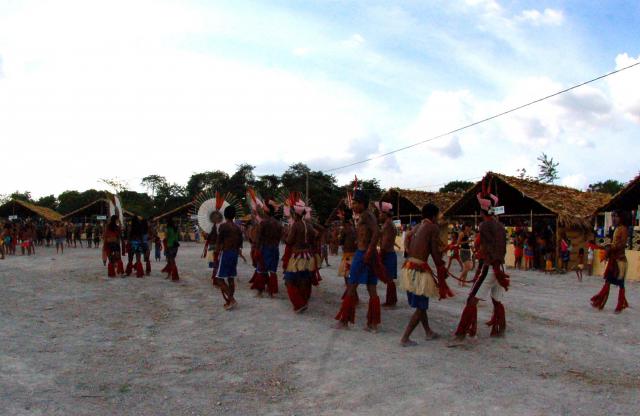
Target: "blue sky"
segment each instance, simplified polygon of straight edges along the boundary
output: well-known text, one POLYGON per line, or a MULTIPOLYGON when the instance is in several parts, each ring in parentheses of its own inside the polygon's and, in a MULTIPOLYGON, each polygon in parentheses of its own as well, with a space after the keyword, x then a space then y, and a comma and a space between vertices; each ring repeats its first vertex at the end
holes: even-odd
MULTIPOLYGON (((113 1, 57 0, 0 2, 0 138, 13 150, 29 150, 34 168, 1 182, 0 193, 27 189, 38 195, 100 186, 98 178, 122 177, 135 189, 143 175, 157 173, 183 184, 193 171, 220 169, 231 171, 241 162, 256 164, 256 173, 281 173, 288 165, 302 160, 314 169, 328 169, 411 144, 640 60, 640 3, 633 1, 502 1, 498 0, 408 1, 113 1)), ((560 183, 581 188, 595 181, 611 178, 627 181, 640 171, 635 153, 640 137, 640 66, 636 68, 501 119, 390 157, 336 172, 342 183, 353 177, 378 177, 383 185, 434 189, 448 180, 477 178, 489 169, 511 175, 523 167, 535 174, 537 156, 544 151, 560 162, 560 183)), ((24 159, 17 157, 5 162, 7 171, 23 171, 24 159)))

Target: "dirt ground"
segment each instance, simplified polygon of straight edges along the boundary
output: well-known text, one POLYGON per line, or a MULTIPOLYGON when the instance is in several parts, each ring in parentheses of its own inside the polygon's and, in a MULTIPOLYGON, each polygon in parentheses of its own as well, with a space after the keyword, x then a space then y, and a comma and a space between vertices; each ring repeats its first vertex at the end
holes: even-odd
MULTIPOLYGON (((449 301, 433 301, 429 314, 433 328, 444 336, 440 340, 426 341, 419 331, 413 337, 421 344, 412 348, 399 348, 399 339, 411 311, 401 295, 399 308, 383 312, 382 332, 373 335, 362 330, 367 307, 359 307, 355 327, 347 332, 333 329, 343 283, 336 275, 338 258, 330 258, 332 267, 322 270, 324 280, 314 292, 307 314, 295 316, 283 290, 276 299, 255 298, 247 285, 252 270, 241 263, 237 310, 223 311, 221 295, 212 288, 206 263, 199 257, 201 246, 187 243, 181 247, 178 259, 182 279, 177 285, 158 273, 163 263, 154 263, 152 276, 145 278, 108 279, 97 249, 67 249, 64 255, 56 255, 53 249, 40 249, 36 257, 12 257, 0 262, 0 415, 354 415, 636 415, 640 413, 640 297, 638 284, 628 283, 629 310, 614 316, 616 289, 604 311, 595 311, 588 299, 599 290, 601 279, 592 277, 579 284, 572 274, 556 276, 511 271, 512 287, 506 295, 508 334, 504 339, 489 339, 487 326, 481 325, 479 338, 460 347, 450 347, 450 336, 457 323, 467 290, 454 287, 458 295, 449 301)), ((492 308, 486 305, 479 310, 480 323, 487 320, 492 308)))

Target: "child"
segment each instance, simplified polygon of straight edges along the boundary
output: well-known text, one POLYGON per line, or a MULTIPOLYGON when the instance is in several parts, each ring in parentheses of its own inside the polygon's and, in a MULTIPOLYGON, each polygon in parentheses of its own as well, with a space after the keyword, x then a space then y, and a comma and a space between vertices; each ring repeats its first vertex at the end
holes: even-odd
POLYGON ((545 263, 545 274, 552 274, 554 271, 553 263, 552 258, 552 254, 549 252, 544 255, 545 263))
POLYGON ((576 267, 576 272, 578 279, 579 282, 582 282, 582 278, 584 266, 584 255, 585 253, 584 248, 580 248, 578 254, 578 263, 576 267))
POLYGON ((594 240, 590 240, 587 245, 587 260, 588 276, 592 276, 593 268, 593 264, 595 253, 595 249, 596 251, 597 247, 594 240))
POLYGON ((565 273, 568 271, 568 266, 570 258, 570 241, 565 237, 567 236, 563 236, 560 243, 560 248, 562 264, 562 272, 565 273))
POLYGON ((154 239, 155 261, 161 261, 162 246, 162 242, 159 236, 159 235, 156 234, 154 239))
POLYGON ((533 268, 534 258, 534 252, 533 247, 529 245, 530 244, 526 241, 525 240, 524 246, 525 268, 526 271, 530 270, 533 268))

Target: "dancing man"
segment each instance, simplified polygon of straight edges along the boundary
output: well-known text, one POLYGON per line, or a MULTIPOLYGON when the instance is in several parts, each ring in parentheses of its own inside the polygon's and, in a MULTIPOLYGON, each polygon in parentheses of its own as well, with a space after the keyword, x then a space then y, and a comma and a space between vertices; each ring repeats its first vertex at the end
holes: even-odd
POLYGON ((477 196, 480 206, 483 220, 479 227, 479 252, 483 260, 478 278, 474 283, 468 298, 455 334, 456 338, 460 341, 467 335, 474 337, 477 331, 477 305, 480 300, 487 300, 491 298, 493 305, 493 315, 487 325, 491 327, 491 336, 502 336, 506 328, 506 322, 505 309, 502 303, 503 296, 509 285, 509 276, 504 273, 503 268, 506 251, 506 228, 494 217, 493 208, 498 204, 498 198, 489 193, 490 185, 485 187, 484 179, 482 185, 482 190, 477 196), (492 276, 488 276, 490 266, 493 270, 492 276))
MULTIPOLYGON (((346 297, 348 290, 348 279, 352 262, 357 246, 355 229, 353 225, 353 215, 351 209, 347 208, 344 212, 343 225, 339 237, 339 243, 342 247, 343 253, 341 262, 338 271, 338 275, 344 278, 345 286, 345 290, 342 299, 346 297)), ((355 293, 356 303, 358 302, 357 290, 355 293)))
MULTIPOLYGON (((224 217, 226 221, 219 227, 215 246, 219 253, 217 256, 219 259, 219 266, 214 281, 214 286, 219 287, 225 301, 224 308, 228 310, 232 309, 238 304, 234 298, 235 288, 235 279, 237 276, 237 264, 243 240, 241 229, 233 222, 236 215, 236 209, 233 205, 229 205, 224 210, 224 217)), ((211 230, 215 229, 215 225, 211 230)))
POLYGON ((630 214, 626 211, 616 211, 612 213, 612 221, 615 228, 611 244, 606 251, 607 265, 604 274, 604 278, 605 282, 600 292, 591 298, 592 307, 599 309, 603 309, 608 299, 611 284, 615 285, 619 287, 618 298, 618 302, 614 313, 620 313, 629 306, 625 296, 625 277, 627 266, 627 261, 625 253, 628 237, 628 229, 630 225, 630 214))
POLYGON ((280 257, 279 252, 279 244, 282 237, 282 225, 273 216, 275 212, 275 201, 267 198, 262 207, 263 218, 256 226, 256 272, 254 276, 251 288, 258 291, 257 296, 261 297, 265 289, 265 286, 270 297, 278 293, 278 289, 277 270, 280 257))
POLYGON ((372 332, 376 332, 381 321, 380 299, 377 294, 376 288, 378 277, 373 273, 374 263, 377 259, 377 246, 379 235, 378 225, 375 216, 368 208, 370 198, 361 190, 355 190, 352 201, 352 209, 359 217, 356 232, 357 238, 356 242, 357 250, 354 256, 349 275, 347 293, 342 302, 341 307, 335 319, 339 321, 338 328, 348 328, 348 322, 355 323, 355 310, 357 302, 356 293, 359 284, 366 284, 369 295, 369 301, 366 325, 364 329, 372 332))
POLYGON ((316 264, 313 247, 316 235, 315 228, 304 218, 310 215, 310 210, 302 200, 292 197, 289 204, 289 209, 294 221, 290 227, 286 239, 286 249, 283 259, 284 279, 289 298, 293 306, 294 312, 301 313, 307 310, 311 291, 312 278, 315 272, 316 264))
POLYGON ((401 272, 400 284, 402 289, 406 291, 408 303, 415 311, 412 315, 401 339, 401 346, 413 346, 418 344, 409 338, 419 323, 423 325, 427 341, 440 337, 429 326, 427 311, 429 307, 429 298, 437 296, 439 292, 438 285, 428 264, 429 255, 435 264, 440 278, 445 280, 447 273, 442 256, 443 244, 440 239, 440 230, 437 224, 437 219, 439 212, 439 208, 433 204, 429 203, 422 208, 422 222, 414 229, 405 249, 408 254, 408 258, 403 265, 401 272))
POLYGON ((103 233, 104 242, 103 246, 103 250, 108 263, 108 277, 112 278, 116 278, 116 273, 124 277, 124 266, 121 257, 121 246, 120 242, 121 232, 117 216, 113 214, 110 218, 109 224, 107 224, 103 233))
POLYGON ((396 286, 394 280, 397 279, 397 256, 395 251, 397 231, 392 219, 393 215, 393 205, 389 203, 380 201, 376 205, 379 211, 379 220, 382 224, 380 239, 380 254, 382 263, 386 272, 387 281, 386 288, 386 300, 382 306, 393 307, 397 305, 397 297, 396 286))
POLYGON ((144 236, 147 232, 146 228, 146 224, 141 221, 139 217, 134 216, 131 221, 128 236, 129 247, 128 252, 128 261, 126 269, 126 275, 130 276, 134 267, 136 271, 136 277, 140 278, 144 277, 144 272, 141 260, 142 255, 146 253, 146 250, 144 242, 144 236), (132 264, 134 255, 136 260, 135 264, 132 264))

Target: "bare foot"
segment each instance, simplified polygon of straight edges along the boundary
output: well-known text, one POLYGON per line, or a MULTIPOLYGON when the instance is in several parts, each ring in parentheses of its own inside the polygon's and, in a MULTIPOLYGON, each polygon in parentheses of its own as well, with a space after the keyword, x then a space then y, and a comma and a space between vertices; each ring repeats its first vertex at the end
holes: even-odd
POLYGON ((230 310, 234 309, 237 305, 237 302, 235 300, 231 300, 227 308, 226 309, 226 310, 230 310))
POLYGON ((379 332, 378 331, 378 326, 376 325, 366 325, 363 329, 368 332, 375 333, 379 332))
POLYGON ((425 338, 427 341, 436 340, 440 338, 440 335, 437 333, 432 331, 429 333, 427 333, 425 338))
POLYGON ((298 314, 304 313, 308 308, 308 305, 305 305, 296 310, 294 312, 298 314))
POLYGON ((410 347, 417 346, 418 344, 418 343, 412 340, 408 339, 406 340, 401 340, 400 344, 402 348, 403 347, 410 347))
POLYGON ((335 326, 334 328, 336 329, 343 330, 348 330, 349 328, 349 327, 348 323, 343 322, 339 321, 335 326))
POLYGON ((392 304, 384 303, 382 306, 383 308, 388 309, 395 309, 397 305, 396 304, 392 304))

